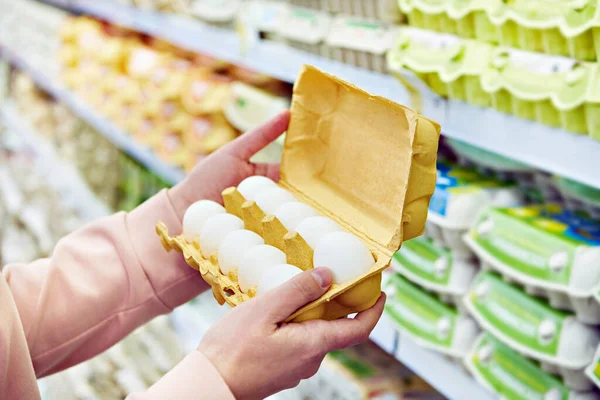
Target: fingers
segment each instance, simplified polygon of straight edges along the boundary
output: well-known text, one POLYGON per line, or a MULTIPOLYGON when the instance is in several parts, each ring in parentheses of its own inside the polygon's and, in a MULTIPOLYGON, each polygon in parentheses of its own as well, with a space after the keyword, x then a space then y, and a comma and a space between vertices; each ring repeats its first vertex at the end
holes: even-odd
POLYGON ((283 134, 287 130, 290 119, 290 113, 286 110, 261 126, 243 134, 239 138, 227 145, 227 151, 232 155, 240 159, 247 161, 255 154, 283 134))
MULTIPOLYGON (((383 312, 386 296, 383 292, 375 305, 371 308, 358 314, 354 319, 346 318, 333 321, 326 321, 322 320, 308 321, 301 324, 308 333, 307 337, 312 338, 310 345, 316 347, 317 354, 324 354, 334 350, 338 350, 353 346, 367 341, 371 333, 377 324, 383 312)), ((288 326, 293 328, 293 324, 288 326)))
POLYGON ((254 170, 254 175, 259 175, 267 177, 271 179, 276 182, 279 181, 279 163, 263 163, 259 164, 253 164, 254 170))
POLYGON ((325 293, 330 287, 332 280, 332 274, 330 270, 325 268, 318 268, 312 270, 303 272, 284 284, 258 297, 257 300, 260 304, 258 309, 265 310, 265 315, 271 323, 277 324, 284 321, 296 311, 305 305, 317 299, 325 293))

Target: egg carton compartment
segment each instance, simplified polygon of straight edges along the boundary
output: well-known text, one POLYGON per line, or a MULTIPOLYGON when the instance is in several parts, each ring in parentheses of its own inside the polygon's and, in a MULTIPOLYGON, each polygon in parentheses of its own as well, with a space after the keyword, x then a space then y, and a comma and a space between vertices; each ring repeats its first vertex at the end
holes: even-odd
MULTIPOLYGON (((367 245, 375 261, 368 272, 357 278, 336 284, 321 298, 297 311, 289 320, 297 321, 316 318, 335 319, 370 308, 380 296, 381 272, 388 267, 392 256, 400 247, 403 241, 420 235, 424 229, 427 207, 434 188, 436 155, 440 126, 419 116, 409 109, 382 98, 372 96, 313 67, 305 66, 294 88, 290 125, 285 139, 279 191, 313 209, 319 214, 330 218, 367 245), (366 126, 361 116, 365 111, 374 116, 366 126), (364 137, 377 138, 365 146, 364 137), (324 145, 325 139, 337 145, 324 145)), ((284 252, 287 263, 304 270, 312 268, 314 250, 298 232, 288 230, 275 209, 276 196, 261 203, 250 195, 231 187, 223 193, 225 209, 232 218, 239 219, 239 229, 244 228, 261 236, 265 243, 284 252)), ((217 301, 235 306, 255 296, 255 287, 242 292, 235 268, 224 275, 218 265, 217 246, 199 250, 210 243, 194 237, 188 240, 182 235, 171 237, 164 224, 158 223, 157 231, 165 248, 181 252, 190 266, 198 270, 212 288, 217 301)))
POLYGON ((394 274, 386 283, 384 290, 388 296, 385 307, 385 311, 396 328, 402 333, 410 337, 421 346, 442 353, 461 364, 464 356, 469 349, 473 341, 479 332, 479 328, 475 321, 468 315, 446 304, 435 296, 423 290, 398 274, 394 274))
POLYGON ((578 321, 574 316, 554 309, 547 304, 526 294, 522 289, 504 282, 499 276, 488 272, 482 272, 475 280, 470 291, 465 297, 464 302, 471 315, 483 328, 506 345, 527 356, 541 362, 546 369, 551 369, 550 373, 559 374, 566 386, 576 390, 586 391, 592 387, 592 383, 585 377, 584 370, 591 360, 591 356, 600 339, 600 332, 595 328, 578 321))
MULTIPOLYGON (((516 400, 529 400, 530 393, 545 393, 548 398, 552 393, 571 400, 591 400, 599 398, 596 393, 574 391, 568 388, 563 382, 553 375, 561 375, 559 370, 548 371, 538 364, 522 355, 488 333, 482 333, 477 339, 469 352, 464 359, 466 367, 479 383, 492 392, 500 396, 510 396, 516 400), (513 392, 517 384, 520 389, 517 393, 513 392)), ((578 382, 580 387, 585 387, 587 383, 578 382)))
POLYGON ((426 225, 425 236, 430 238, 440 247, 451 249, 451 250, 455 256, 461 259, 473 259, 474 254, 464 241, 463 237, 468 231, 468 229, 457 229, 443 228, 428 218, 426 225))
POLYGON ((567 213, 558 205, 545 205, 521 208, 491 209, 484 212, 465 239, 472 251, 480 258, 483 269, 498 271, 505 281, 523 286, 528 294, 547 299, 552 307, 575 312, 578 319, 587 324, 600 324, 600 304, 593 298, 600 283, 600 264, 596 261, 600 251, 600 241, 594 238, 599 230, 600 224, 594 221, 577 217, 567 213))

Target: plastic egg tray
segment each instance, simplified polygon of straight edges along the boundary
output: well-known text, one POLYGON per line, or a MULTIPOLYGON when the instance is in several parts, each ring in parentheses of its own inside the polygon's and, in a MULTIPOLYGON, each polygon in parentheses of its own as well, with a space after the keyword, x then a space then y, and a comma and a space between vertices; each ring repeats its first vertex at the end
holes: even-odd
POLYGON ((554 393, 570 400, 596 400, 598 395, 592 392, 587 393, 575 392, 569 389, 556 377, 544 370, 535 362, 526 358, 488 333, 484 333, 477 338, 476 342, 464 360, 466 367, 479 383, 501 397, 505 397, 517 400, 530 400, 532 393, 549 396, 554 393))
POLYGON ((450 304, 462 309, 462 298, 469 288, 472 280, 478 271, 478 264, 474 260, 457 258, 452 251, 439 247, 430 238, 420 237, 404 243, 403 248, 395 254, 392 263, 392 268, 399 273, 426 290, 435 293, 445 303, 450 304))
POLYGON ((556 310, 547 304, 529 295, 523 290, 502 280, 501 276, 488 272, 481 272, 474 281, 470 291, 464 298, 464 302, 469 312, 482 327, 504 343, 519 352, 540 362, 543 369, 562 378, 567 387, 577 390, 588 390, 593 386, 583 371, 590 363, 593 353, 600 340, 600 334, 596 329, 577 320, 573 315, 556 310))
POLYGON ((398 8, 395 0, 290 0, 290 3, 297 6, 311 8, 336 14, 341 14, 374 20, 378 20, 395 23, 402 22, 402 16, 398 8))
POLYGON ((515 282, 524 287, 527 293, 547 299, 552 307, 575 312, 578 319, 589 324, 600 324, 600 304, 593 298, 600 283, 600 240, 594 237, 600 229, 600 223, 576 216, 556 205, 506 209, 491 209, 481 214, 471 231, 464 239, 481 260, 483 269, 498 271, 508 282, 515 282))
POLYGON ((564 0, 550 5, 544 0, 518 0, 514 1, 490 0, 445 1, 433 0, 398 0, 400 10, 407 15, 409 24, 426 29, 455 34, 465 37, 500 45, 549 54, 567 56, 586 61, 597 61, 600 46, 600 11, 595 0, 564 0))
POLYGON ((386 283, 385 291, 388 296, 385 308, 386 313, 402 333, 408 335, 420 345, 459 360, 465 356, 475 338, 479 332, 478 326, 470 316, 444 303, 432 295, 427 293, 398 274, 394 274, 386 283))
MULTIPOLYGON (((305 66, 295 84, 291 110, 291 120, 285 141, 279 185, 293 194, 297 199, 337 222, 340 226, 366 243, 377 262, 367 274, 345 284, 333 285, 325 295, 297 311, 289 320, 296 321, 311 319, 335 319, 370 308, 379 298, 381 290, 381 272, 389 266, 392 256, 400 247, 402 242, 423 233, 429 202, 435 187, 435 164, 440 131, 439 125, 418 115, 411 110, 382 98, 373 96, 313 67, 305 66)), ((245 200, 236 188, 231 188, 222 193, 226 211, 243 219, 245 228, 261 235, 265 242, 285 252, 288 263, 305 270, 312 268, 313 251, 298 233, 287 231, 276 217, 264 213, 255 202, 245 200)), ((189 266, 198 270, 211 287, 217 301, 235 306, 253 297, 256 291, 241 292, 235 272, 224 276, 218 268, 216 254, 205 259, 200 252, 198 241, 188 242, 181 236, 170 237, 163 223, 158 223, 157 231, 165 248, 182 252, 189 266)))

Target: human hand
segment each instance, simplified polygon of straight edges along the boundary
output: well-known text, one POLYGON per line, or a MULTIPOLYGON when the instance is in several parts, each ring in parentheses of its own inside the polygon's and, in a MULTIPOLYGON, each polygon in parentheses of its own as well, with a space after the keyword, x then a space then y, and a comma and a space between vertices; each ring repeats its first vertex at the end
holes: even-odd
POLYGON ((222 204, 222 191, 228 188, 239 185, 245 178, 256 175, 267 176, 275 181, 279 180, 279 163, 265 164, 255 164, 250 162, 251 157, 276 139, 288 129, 290 116, 289 111, 285 111, 261 126, 244 134, 215 152, 198 164, 184 180, 169 191, 169 197, 180 220, 182 220, 186 210, 193 203, 200 200, 212 200, 222 204))
POLYGON ((284 323, 296 310, 318 298, 327 291, 332 281, 331 271, 325 268, 318 268, 301 274, 277 288, 256 297, 236 307, 206 333, 198 349, 212 362, 226 382, 236 399, 240 400, 265 398, 280 391, 294 387, 302 380, 314 375, 328 352, 352 346, 366 341, 382 314, 386 297, 383 293, 375 305, 370 309, 360 313, 353 319, 345 318, 334 321, 315 320, 298 323, 284 323))

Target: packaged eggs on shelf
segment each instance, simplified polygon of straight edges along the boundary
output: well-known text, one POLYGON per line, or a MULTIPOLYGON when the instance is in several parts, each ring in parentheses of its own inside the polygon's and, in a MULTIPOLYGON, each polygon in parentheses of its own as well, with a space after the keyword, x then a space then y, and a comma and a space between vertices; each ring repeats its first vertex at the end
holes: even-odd
POLYGON ((288 320, 335 319, 370 308, 381 295, 381 272, 388 267, 392 257, 404 241, 423 233, 429 200, 435 187, 435 165, 440 126, 404 107, 374 96, 307 65, 295 84, 290 123, 284 147, 280 182, 276 184, 265 177, 252 177, 223 192, 224 209, 213 205, 187 211, 193 220, 186 221, 182 235, 170 237, 164 224, 158 222, 157 231, 165 248, 180 251, 190 266, 197 269, 212 288, 218 302, 235 306, 292 277, 301 271, 323 266, 334 271, 334 283, 328 292, 292 315, 288 320), (213 223, 216 218, 227 219, 226 223, 213 223))
POLYGON ((453 35, 439 33, 411 27, 403 27, 399 31, 394 44, 387 55, 388 68, 392 71, 405 75, 410 71, 427 84, 438 95, 463 101, 483 107, 488 107, 492 104, 490 95, 484 92, 481 86, 480 77, 487 67, 492 49, 491 45, 471 40, 465 40, 453 35))
POLYGON ((468 291, 470 285, 478 270, 478 265, 474 260, 457 258, 451 250, 439 247, 429 238, 419 237, 404 243, 402 249, 394 255, 392 263, 393 269, 425 289, 436 293, 444 300, 460 308, 464 294, 468 291))
POLYGON ((402 333, 410 336, 420 345, 457 359, 462 359, 467 353, 479 332, 478 326, 471 317, 445 304, 434 296, 427 293, 398 274, 394 274, 385 285, 385 291, 388 296, 385 308, 386 313, 402 333))
POLYGON ((555 309, 546 303, 529 295, 519 288, 504 281, 498 275, 488 272, 482 272, 476 278, 469 292, 465 297, 464 302, 470 313, 484 329, 520 353, 540 361, 543 369, 553 374, 560 375, 566 386, 578 390, 589 390, 593 385, 584 374, 584 370, 592 360, 593 354, 600 340, 600 334, 596 328, 582 323, 573 315, 555 309))
POLYGON ((327 48, 325 41, 330 31, 332 20, 331 16, 327 13, 296 7, 290 7, 287 11, 283 22, 279 27, 278 33, 286 42, 289 46, 318 55, 327 56, 327 48))
POLYGON ((492 54, 486 69, 481 76, 482 89, 491 96, 494 107, 500 111, 510 113, 522 118, 534 120, 550 126, 560 127, 568 131, 590 135, 596 138, 600 137, 600 131, 598 119, 598 109, 600 101, 597 95, 600 82, 597 64, 581 62, 570 58, 546 55, 505 48, 496 48, 492 54))
POLYGON ((354 17, 349 17, 341 15, 333 19, 329 33, 326 40, 327 50, 327 56, 332 59, 362 68, 382 73, 387 72, 386 53, 392 48, 397 32, 397 28, 382 22, 366 20, 354 17))
POLYGON ((521 203, 521 194, 516 185, 499 181, 480 175, 476 170, 451 164, 439 163, 438 167, 436 188, 430 204, 427 225, 427 235, 433 239, 440 246, 452 249, 454 255, 463 259, 471 257, 471 252, 464 242, 463 235, 467 232, 479 213, 491 205, 515 206, 521 203))
POLYGON ((467 243, 482 261, 483 267, 497 271, 507 278, 524 286, 528 292, 548 299, 550 304, 556 308, 575 311, 578 318, 586 323, 596 324, 600 323, 600 304, 593 298, 600 284, 600 222, 577 216, 557 205, 511 208, 492 208, 482 213, 467 236, 467 243))
POLYGON ((467 368, 479 383, 501 398, 519 400, 529 400, 533 398, 577 400, 595 400, 599 398, 598 394, 593 392, 580 392, 569 389, 556 377, 544 370, 536 363, 528 359, 487 333, 481 335, 477 340, 464 361, 467 368))

